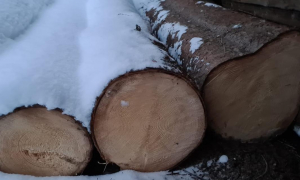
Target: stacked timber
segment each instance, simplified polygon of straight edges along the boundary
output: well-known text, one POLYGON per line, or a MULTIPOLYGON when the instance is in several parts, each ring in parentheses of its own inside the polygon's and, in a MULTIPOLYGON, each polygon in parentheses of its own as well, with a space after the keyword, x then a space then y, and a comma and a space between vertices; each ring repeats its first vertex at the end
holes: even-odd
POLYGON ((166 0, 161 2, 159 6, 151 9, 144 4, 145 13, 152 23, 153 31, 158 38, 165 43, 171 55, 176 58, 184 73, 194 81, 202 92, 207 112, 209 126, 224 138, 232 138, 244 141, 251 141, 263 138, 267 138, 281 134, 293 121, 299 109, 300 91, 300 33, 296 31, 291 31, 288 27, 270 22, 242 13, 231 11, 214 4, 200 1, 186 0, 166 0))

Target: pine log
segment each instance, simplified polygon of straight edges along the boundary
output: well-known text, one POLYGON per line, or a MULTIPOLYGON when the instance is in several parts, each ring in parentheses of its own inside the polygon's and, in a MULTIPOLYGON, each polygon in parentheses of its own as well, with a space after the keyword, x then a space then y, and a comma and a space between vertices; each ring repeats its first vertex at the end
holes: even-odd
POLYGON ((71 117, 63 114, 58 110, 53 110, 49 111, 45 108, 40 106, 35 106, 28 108, 20 108, 9 114, 0 118, 0 171, 7 173, 40 176, 62 176, 77 175, 83 171, 91 158, 93 146, 87 130, 84 128, 71 117))
POLYGON ((299 108, 300 86, 300 33, 296 31, 289 31, 288 27, 263 20, 246 14, 228 10, 216 5, 199 1, 187 0, 164 0, 156 8, 149 10, 154 4, 143 4, 143 8, 151 23, 154 34, 167 45, 168 50, 182 68, 182 72, 191 78, 197 85, 198 89, 202 91, 203 98, 207 109, 208 123, 213 130, 225 138, 231 138, 246 141, 250 141, 263 138, 268 138, 282 133, 293 121, 299 108), (191 47, 194 37, 201 40, 200 47, 193 52, 191 47))
POLYGON ((227 8, 229 8, 240 11, 269 20, 279 23, 300 28, 300 5, 299 0, 282 1, 278 0, 274 1, 275 0, 253 0, 255 1, 249 0, 222 0, 222 5, 227 8))
POLYGON ((200 97, 198 93, 188 81, 179 76, 159 70, 148 70, 132 72, 117 78, 110 83, 103 93, 98 99, 92 117, 92 132, 94 143, 103 158, 108 163, 115 163, 122 169, 128 169, 147 172, 167 170, 174 167, 192 152, 200 143, 204 135, 206 125, 204 111, 200 97))

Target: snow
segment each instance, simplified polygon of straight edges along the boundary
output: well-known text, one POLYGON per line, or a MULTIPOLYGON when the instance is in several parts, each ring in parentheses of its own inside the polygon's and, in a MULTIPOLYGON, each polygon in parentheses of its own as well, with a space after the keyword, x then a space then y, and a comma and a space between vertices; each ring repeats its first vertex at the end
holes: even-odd
POLYGON ((207 167, 210 167, 212 165, 213 161, 214 160, 210 160, 208 161, 207 162, 207 167))
POLYGON ((296 133, 300 138, 300 126, 294 126, 294 132, 296 132, 296 133))
POLYGON ((173 58, 179 63, 177 64, 182 64, 181 55, 182 42, 181 39, 182 35, 186 33, 188 29, 188 27, 184 26, 177 22, 172 23, 164 22, 164 21, 168 16, 170 11, 164 10, 160 3, 164 1, 165 0, 133 0, 136 8, 138 9, 140 14, 143 18, 149 22, 151 20, 147 17, 146 13, 151 10, 152 10, 158 15, 156 20, 150 24, 148 25, 151 26, 154 31, 160 23, 161 25, 156 32, 160 41, 166 45, 167 45, 167 40, 170 35, 173 40, 178 40, 176 41, 175 41, 173 46, 168 47, 168 51, 173 58))
POLYGON ((205 3, 205 6, 212 7, 219 8, 222 7, 213 3, 205 3))
POLYGON ((18 37, 12 45, 0 54, 0 98, 1 102, 0 107, 0 114, 7 114, 17 107, 38 104, 45 105, 48 109, 61 108, 65 114, 74 115, 76 119, 82 122, 84 126, 89 128, 90 118, 96 97, 99 96, 109 81, 131 70, 136 70, 143 69, 147 67, 158 67, 163 66, 163 59, 167 54, 151 43, 151 39, 156 39, 151 36, 147 25, 137 12, 134 5, 131 0, 98 1, 96 0, 77 0, 75 4, 73 0, 60 0, 55 2, 45 9, 31 26, 22 36, 18 37), (142 30, 140 32, 135 30, 136 25, 140 26, 142 30))
POLYGON ((198 37, 195 37, 191 39, 190 42, 191 46, 190 47, 190 51, 192 54, 197 50, 198 50, 203 43, 203 39, 198 37))
POLYGON ((186 32, 188 28, 185 26, 180 25, 180 23, 164 23, 160 28, 158 31, 158 36, 161 41, 165 44, 167 43, 167 39, 170 34, 173 40, 176 36, 178 40, 180 40, 182 35, 186 32))
POLYGON ((243 26, 239 24, 235 25, 231 28, 235 29, 240 28, 243 26))
POLYGON ((0 13, 0 53, 5 49, 9 47, 15 38, 22 34, 35 20, 38 16, 41 11, 47 6, 52 3, 52 0, 41 0, 37 1, 33 0, 1 0, 0 13))
POLYGON ((228 161, 228 156, 224 155, 223 155, 219 158, 218 162, 221 163, 227 163, 228 161))
POLYGON ((198 1, 198 2, 195 3, 197 4, 202 4, 206 3, 202 1, 198 1))
POLYGON ((142 173, 131 171, 122 171, 117 173, 109 175, 93 176, 86 176, 66 177, 38 177, 19 175, 1 173, 0 171, 0 179, 3 180, 180 180, 178 179, 187 180, 191 180, 191 178, 187 176, 174 176, 168 175, 168 172, 147 173, 142 173))
POLYGON ((129 102, 122 100, 121 102, 121 106, 124 107, 128 107, 129 106, 129 102))
POLYGON ((204 4, 206 6, 211 7, 215 7, 217 8, 222 7, 216 4, 202 1, 199 1, 194 4, 204 4))

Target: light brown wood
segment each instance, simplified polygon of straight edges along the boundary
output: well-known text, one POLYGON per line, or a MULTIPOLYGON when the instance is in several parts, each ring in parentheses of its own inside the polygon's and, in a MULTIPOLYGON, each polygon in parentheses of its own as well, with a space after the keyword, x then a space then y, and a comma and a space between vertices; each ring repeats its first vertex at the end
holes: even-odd
POLYGON ((207 120, 213 129, 224 137, 232 137, 236 139, 250 140, 277 135, 287 127, 295 116, 295 111, 300 105, 295 101, 299 96, 299 64, 300 58, 298 53, 299 45, 299 32, 291 32, 289 27, 268 21, 243 13, 204 3, 197 3, 193 0, 164 0, 158 9, 152 9, 147 4, 143 7, 151 22, 154 34, 159 38, 168 34, 166 46, 170 52, 174 53, 174 47, 181 54, 174 55, 180 67, 182 72, 195 82, 199 90, 202 90, 208 113, 207 120), (191 53, 191 42, 192 38, 202 38, 202 44, 195 52, 191 53), (178 36, 179 26, 186 26, 186 32, 178 36), (159 19, 168 12, 165 19, 159 19), (204 84, 209 81, 207 88, 204 84), (284 87, 290 82, 291 86, 284 87), (213 124, 221 122, 218 126, 213 124), (273 124, 268 126, 263 123, 273 124), (285 36, 287 40, 280 38, 285 36), (169 27, 173 25, 174 30, 169 27), (268 47, 269 42, 273 44, 268 47), (259 124, 263 124, 261 129, 259 124))
POLYGON ((88 135, 87 130, 77 123, 73 118, 63 114, 57 110, 48 111, 45 107, 31 107, 18 110, 4 117, 0 118, 0 171, 8 173, 41 176, 51 176, 74 175, 82 172, 91 158, 92 147, 92 143, 88 135))
POLYGON ((208 77, 203 89, 204 95, 204 100, 208 110, 209 124, 216 132, 224 137, 231 137, 235 139, 248 140, 263 138, 279 134, 285 130, 293 121, 299 109, 300 95, 300 35, 296 31, 283 36, 263 48, 258 53, 228 62, 223 64, 214 70, 208 77))
POLYGON ((100 99, 94 111, 92 123, 92 132, 95 144, 102 156, 107 162, 111 162, 117 164, 123 169, 129 169, 146 172, 167 170, 175 166, 191 153, 200 143, 204 135, 206 125, 204 111, 201 100, 195 90, 182 78, 154 70, 149 70, 131 73, 118 78, 110 84, 100 99))

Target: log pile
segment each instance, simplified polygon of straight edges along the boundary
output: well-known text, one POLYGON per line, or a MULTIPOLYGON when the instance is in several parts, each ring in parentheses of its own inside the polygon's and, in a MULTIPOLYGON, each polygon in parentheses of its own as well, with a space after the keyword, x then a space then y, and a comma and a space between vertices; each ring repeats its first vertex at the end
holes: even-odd
POLYGON ((296 31, 290 31, 288 27, 270 22, 245 14, 228 10, 216 5, 199 1, 187 0, 167 0, 162 2, 160 7, 147 12, 153 26, 153 30, 157 37, 166 43, 170 53, 178 60, 183 72, 191 78, 202 92, 207 112, 209 126, 216 132, 226 138, 231 138, 248 141, 274 136, 283 132, 293 121, 299 108, 300 70, 300 52, 300 33, 296 31), (201 39, 200 48, 194 51, 191 50, 193 38, 201 39), (169 34, 167 41, 162 38, 164 34, 169 34), (177 33, 177 35, 172 34, 172 31, 177 33))
MULTIPOLYGON (((128 169, 146 172, 161 171, 171 169, 187 157, 194 149, 200 145, 206 130, 206 123, 218 134, 224 138, 231 138, 243 141, 251 141, 265 139, 281 134, 291 125, 299 110, 300 104, 300 33, 285 26, 263 20, 246 14, 228 10, 216 5, 199 1, 187 0, 164 0, 159 7, 146 12, 147 17, 151 20, 154 34, 165 44, 168 51, 177 61, 181 74, 159 69, 147 69, 127 73, 111 81, 96 101, 91 120, 91 135, 96 148, 107 163, 115 163, 122 169, 128 169)), ((28 108, 20 108, 9 114, 0 118, 0 171, 5 172, 38 176, 75 175, 82 172, 90 160, 93 147, 91 139, 86 129, 76 122, 74 118, 63 114, 58 110, 50 111, 40 105, 28 108)), ((270 2, 270 6, 277 6, 270 2)))

